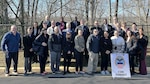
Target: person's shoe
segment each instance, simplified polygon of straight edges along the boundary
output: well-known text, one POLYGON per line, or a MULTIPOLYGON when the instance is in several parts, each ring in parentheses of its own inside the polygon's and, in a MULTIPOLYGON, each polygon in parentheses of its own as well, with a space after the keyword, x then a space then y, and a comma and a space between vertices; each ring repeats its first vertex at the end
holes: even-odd
POLYGON ((17 76, 19 74, 16 72, 12 72, 13 75, 17 76))
POLYGON ((25 72, 24 75, 25 76, 29 75, 25 72))
POLYGON ((109 75, 110 73, 107 69, 105 72, 106 75, 109 75))
POLYGON ((54 72, 52 72, 52 74, 57 74, 54 72))
POLYGON ((30 72, 27 73, 32 74, 34 73, 30 71, 30 72))
POLYGON ((67 72, 67 73, 71 73, 68 69, 67 72))
POLYGON ((43 76, 47 75, 45 73, 41 73, 42 77, 43 76))
POLYGON ((101 71, 101 74, 104 75, 105 75, 105 71, 101 71))
POLYGON ((75 74, 79 74, 76 70, 75 74))
POLYGON ((5 77, 8 77, 9 75, 10 74, 5 74, 5 77))
POLYGON ((93 75, 93 73, 91 72, 87 72, 88 75, 93 75))
POLYGON ((82 74, 86 73, 83 71, 78 72, 81 74, 82 74))
POLYGON ((63 74, 64 75, 67 73, 64 71, 63 74))
POLYGON ((57 74, 60 74, 62 72, 60 71, 56 71, 57 74))

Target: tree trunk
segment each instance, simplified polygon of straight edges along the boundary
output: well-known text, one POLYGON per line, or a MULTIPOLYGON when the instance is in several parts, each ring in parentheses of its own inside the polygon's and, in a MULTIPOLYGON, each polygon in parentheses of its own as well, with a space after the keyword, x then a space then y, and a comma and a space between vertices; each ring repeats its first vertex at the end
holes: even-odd
POLYGON ((85 8, 86 12, 86 18, 87 24, 85 25, 88 25, 89 19, 88 19, 89 7, 89 0, 85 0, 85 6, 86 10, 85 8))
POLYGON ((95 0, 90 0, 90 6, 91 18, 91 26, 93 26, 94 18, 94 14, 95 4, 95 0))
POLYGON ((60 15, 62 18, 62 0, 60 0, 61 6, 60 4, 61 8, 61 12, 60 15))
POLYGON ((116 4, 115 11, 115 17, 118 18, 118 10, 119 0, 116 0, 116 4))
POLYGON ((1 12, 0 11, 1 16, 0 14, 1 19, 0 17, 1 21, 2 24, 7 24, 9 20, 8 19, 8 11, 7 6, 8 6, 6 2, 8 1, 6 0, 1 0, 0 4, 1 8, 0 6, 1 12))
POLYGON ((34 16, 34 21, 36 21, 37 17, 37 12, 39 0, 36 0, 36 4, 34 16))
POLYGON ((36 0, 33 0, 32 6, 32 10, 31 14, 32 12, 31 17, 31 26, 33 23, 34 13, 35 1, 36 0))
POLYGON ((23 36, 25 34, 24 25, 24 0, 19 1, 21 2, 21 22, 22 34, 23 36))
POLYGON ((112 16, 111 13, 112 9, 111 11, 111 0, 109 0, 109 23, 111 23, 112 16))

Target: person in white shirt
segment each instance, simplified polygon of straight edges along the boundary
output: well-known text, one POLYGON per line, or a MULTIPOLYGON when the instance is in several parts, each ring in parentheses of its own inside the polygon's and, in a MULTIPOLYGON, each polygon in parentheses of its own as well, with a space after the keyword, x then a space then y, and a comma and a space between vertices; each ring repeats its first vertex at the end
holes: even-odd
MULTIPOLYGON (((50 35, 54 33, 54 28, 56 25, 56 24, 55 20, 53 20, 51 21, 51 25, 47 30, 47 34, 50 35)), ((59 34, 63 34, 62 33, 59 27, 59 34)))
POLYGON ((114 32, 114 36, 111 37, 113 47, 112 52, 113 53, 123 53, 125 48, 125 43, 124 39, 120 36, 119 35, 118 31, 115 30, 114 32))

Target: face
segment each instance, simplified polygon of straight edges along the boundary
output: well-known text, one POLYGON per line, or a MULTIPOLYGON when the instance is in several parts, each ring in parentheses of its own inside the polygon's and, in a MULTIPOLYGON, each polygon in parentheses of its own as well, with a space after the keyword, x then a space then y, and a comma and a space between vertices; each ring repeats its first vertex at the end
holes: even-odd
POLYGON ((57 35, 59 32, 59 30, 57 26, 54 28, 54 31, 57 35))
POLYGON ((132 29, 135 30, 136 30, 136 25, 134 24, 132 24, 132 29))
POLYGON ((45 17, 46 22, 47 20, 48 22, 50 18, 47 14, 45 17))
POLYGON ((54 28, 55 24, 55 21, 53 20, 52 19, 51 24, 54 28))
POLYGON ((47 23, 43 23, 43 28, 47 28, 47 23))
POLYGON ((127 36, 130 37, 131 35, 131 31, 127 31, 127 36))
POLYGON ((114 31, 114 36, 118 37, 119 35, 118 31, 114 31))
POLYGON ((70 23, 67 23, 66 26, 67 28, 71 28, 71 27, 70 23))
POLYGON ((83 25, 84 24, 84 20, 80 20, 80 24, 83 25))
POLYGON ((27 33, 30 34, 32 34, 33 30, 31 27, 27 29, 27 33))
POLYGON ((118 28, 120 28, 120 23, 117 23, 116 26, 118 28))
POLYGON ((71 33, 69 32, 66 33, 66 38, 71 38, 71 33))
POLYGON ((81 36, 82 36, 83 33, 82 30, 78 30, 78 35, 81 36))
POLYGON ((108 32, 104 32, 104 36, 106 39, 109 35, 108 32))
POLYGON ((33 24, 34 28, 37 28, 38 24, 36 23, 33 24))
POLYGON ((138 31, 141 36, 143 33, 143 31, 140 27, 139 31, 138 31))
POLYGON ((113 20, 114 23, 117 23, 118 22, 116 17, 114 17, 113 20))
POLYGON ((99 25, 97 20, 96 22, 95 20, 94 25, 97 26, 99 25))
POLYGON ((107 20, 105 18, 103 22, 105 23, 103 24, 107 24, 107 20))
POLYGON ((95 36, 99 34, 97 33, 99 33, 97 29, 95 29, 94 28, 93 33, 95 36))
POLYGON ((17 30, 17 28, 14 24, 13 26, 12 24, 11 29, 10 31, 14 34, 16 34, 17 30))

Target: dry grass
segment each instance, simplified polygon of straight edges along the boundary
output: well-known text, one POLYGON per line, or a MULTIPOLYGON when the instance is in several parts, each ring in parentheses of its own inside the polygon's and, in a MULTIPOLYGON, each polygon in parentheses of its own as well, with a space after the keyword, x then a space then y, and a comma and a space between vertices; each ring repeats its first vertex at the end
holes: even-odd
MULTIPOLYGON (((18 67, 23 67, 24 65, 24 60, 23 51, 20 51, 19 54, 18 67)), ((0 52, 0 67, 5 67, 5 57, 3 52, 1 50, 0 52)), ((150 58, 149 54, 146 58, 146 63, 149 68, 150 66, 150 58)), ((31 65, 34 67, 39 67, 39 63, 35 63, 31 65)), ((72 63, 73 61, 72 65, 74 68, 74 64, 75 60, 73 59, 72 59, 72 63)), ((61 65, 63 64, 62 61, 63 63, 63 59, 61 59, 61 65)), ((86 66, 88 64, 84 64, 86 68, 86 66)), ((49 64, 46 65, 49 66, 49 64)), ((49 61, 49 58, 48 59, 49 61)))

